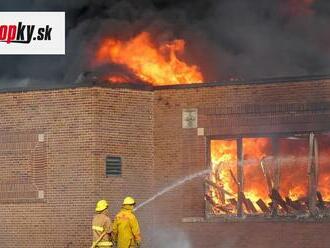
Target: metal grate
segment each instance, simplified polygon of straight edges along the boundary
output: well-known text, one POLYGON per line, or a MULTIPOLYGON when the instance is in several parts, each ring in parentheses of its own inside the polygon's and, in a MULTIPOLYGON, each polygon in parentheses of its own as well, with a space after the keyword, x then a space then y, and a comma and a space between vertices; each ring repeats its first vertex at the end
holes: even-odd
POLYGON ((112 175, 116 176, 120 176, 121 174, 121 168, 122 162, 121 157, 107 156, 106 159, 106 176, 112 175))

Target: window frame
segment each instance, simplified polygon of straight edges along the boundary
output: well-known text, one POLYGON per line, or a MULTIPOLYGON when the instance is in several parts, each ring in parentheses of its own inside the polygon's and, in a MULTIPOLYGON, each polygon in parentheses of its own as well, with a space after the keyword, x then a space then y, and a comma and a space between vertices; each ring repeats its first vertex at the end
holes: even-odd
MULTIPOLYGON (((235 140, 237 147, 237 179, 239 183, 237 198, 237 211, 236 215, 230 215, 226 214, 216 215, 212 213, 211 204, 205 200, 205 218, 221 218, 228 219, 245 220, 246 218, 260 220, 265 219, 265 215, 255 216, 250 216, 244 213, 242 199, 239 193, 244 191, 244 161, 243 157, 244 153, 243 146, 243 138, 269 138, 274 146, 273 151, 278 155, 278 142, 280 138, 297 137, 307 139, 309 145, 308 160, 308 170, 307 174, 308 178, 308 193, 307 191, 309 213, 311 218, 316 212, 316 199, 318 176, 319 171, 318 158, 319 154, 318 147, 317 135, 320 135, 328 133, 328 131, 323 131, 314 132, 290 132, 270 134, 252 134, 230 135, 214 135, 206 136, 205 146, 206 162, 206 167, 211 169, 211 140, 235 140)), ((275 215, 271 216, 271 218, 267 218, 267 220, 283 220, 287 216, 281 216, 276 214, 278 207, 275 202, 275 215)), ((208 188, 206 184, 204 184, 204 192, 207 193, 208 188)), ((276 176, 277 178, 280 172, 278 168, 276 176)))

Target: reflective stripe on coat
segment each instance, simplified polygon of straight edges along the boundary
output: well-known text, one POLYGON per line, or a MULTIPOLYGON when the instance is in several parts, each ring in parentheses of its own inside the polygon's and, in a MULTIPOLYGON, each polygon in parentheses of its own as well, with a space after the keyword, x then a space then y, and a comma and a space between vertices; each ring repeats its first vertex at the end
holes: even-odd
POLYGON ((112 223, 110 217, 103 213, 99 213, 95 215, 92 222, 93 242, 94 243, 99 238, 101 234, 105 231, 107 232, 102 239, 97 245, 97 247, 105 247, 109 246, 111 247, 113 245, 111 241, 110 233, 112 232, 112 223))

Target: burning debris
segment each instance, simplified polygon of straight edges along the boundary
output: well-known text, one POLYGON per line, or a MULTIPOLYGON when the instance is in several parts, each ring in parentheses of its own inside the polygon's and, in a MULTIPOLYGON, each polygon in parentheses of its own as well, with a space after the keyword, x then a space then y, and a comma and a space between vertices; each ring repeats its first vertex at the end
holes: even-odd
POLYGON ((267 138, 242 138, 243 154, 243 171, 238 170, 237 140, 211 140, 211 162, 212 170, 210 174, 205 180, 208 189, 205 195, 205 199, 209 204, 214 215, 239 215, 266 216, 273 217, 277 216, 290 217, 330 216, 330 196, 329 192, 330 178, 330 164, 327 160, 330 149, 330 137, 319 135, 309 142, 307 136, 297 139, 290 139, 283 137, 277 139, 267 138), (318 142, 321 148, 319 153, 318 142))

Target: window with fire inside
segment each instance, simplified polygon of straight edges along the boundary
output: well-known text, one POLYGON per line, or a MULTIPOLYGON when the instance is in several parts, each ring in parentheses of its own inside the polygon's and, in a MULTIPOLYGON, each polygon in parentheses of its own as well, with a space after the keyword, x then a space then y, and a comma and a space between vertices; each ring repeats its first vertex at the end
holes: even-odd
POLYGON ((250 218, 291 219, 330 218, 330 134, 321 134, 307 133, 291 135, 260 137, 244 137, 228 139, 213 139, 209 141, 211 173, 205 178, 206 191, 205 196, 207 210, 207 217, 216 216, 228 218, 250 218))

